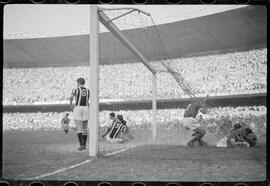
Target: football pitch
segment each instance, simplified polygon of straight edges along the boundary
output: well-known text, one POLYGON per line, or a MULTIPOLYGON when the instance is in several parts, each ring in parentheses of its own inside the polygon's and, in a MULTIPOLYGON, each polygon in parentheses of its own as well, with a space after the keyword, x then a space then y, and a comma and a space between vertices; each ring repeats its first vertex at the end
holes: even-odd
POLYGON ((3 131, 3 178, 7 179, 24 180, 29 179, 52 180, 80 180, 133 181, 264 181, 266 178, 266 151, 265 138, 259 138, 259 144, 254 148, 237 147, 232 149, 226 148, 219 148, 212 146, 210 140, 214 139, 210 137, 206 138, 210 145, 206 147, 201 147, 189 148, 184 145, 189 135, 185 132, 178 130, 174 130, 174 134, 168 132, 169 130, 162 130, 158 131, 160 137, 156 143, 150 143, 149 137, 150 135, 149 131, 142 129, 136 129, 132 134, 135 139, 125 144, 109 144, 101 140, 100 145, 100 149, 104 154, 111 153, 97 158, 92 158, 88 157, 88 146, 86 151, 77 151, 78 145, 76 132, 72 130, 66 135, 61 131, 3 131), (118 151, 124 149, 126 151, 118 151))

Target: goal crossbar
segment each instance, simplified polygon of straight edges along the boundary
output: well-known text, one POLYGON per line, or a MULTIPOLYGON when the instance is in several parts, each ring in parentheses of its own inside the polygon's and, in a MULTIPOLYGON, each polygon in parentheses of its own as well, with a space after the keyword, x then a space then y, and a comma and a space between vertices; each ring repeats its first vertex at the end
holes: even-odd
POLYGON ((99 11, 99 20, 114 36, 126 47, 139 59, 140 59, 145 66, 153 73, 151 74, 156 74, 157 72, 157 71, 148 61, 142 53, 138 51, 134 45, 124 36, 114 23, 110 21, 110 19, 103 11, 99 11))

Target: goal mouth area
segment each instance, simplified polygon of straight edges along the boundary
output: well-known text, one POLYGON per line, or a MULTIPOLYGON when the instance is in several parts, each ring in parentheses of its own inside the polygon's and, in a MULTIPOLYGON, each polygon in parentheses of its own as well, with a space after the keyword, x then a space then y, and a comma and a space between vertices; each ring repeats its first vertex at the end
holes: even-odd
MULTIPOLYGON (((182 126, 171 126, 167 125, 169 126, 157 127, 157 137, 154 141, 152 138, 152 131, 151 127, 147 127, 143 128, 136 127, 130 128, 130 133, 133 137, 133 139, 130 139, 123 143, 111 143, 107 142, 105 138, 100 135, 99 138, 99 155, 100 157, 104 156, 108 156, 120 153, 125 152, 138 147, 151 146, 164 146, 187 147, 187 143, 192 137, 193 131, 184 129, 182 126)), ((217 143, 223 136, 216 136, 212 132, 207 132, 203 139, 209 147, 215 147, 217 143)), ((100 130, 100 134, 103 134, 106 128, 100 130)), ((199 145, 195 143, 195 147, 199 145)))

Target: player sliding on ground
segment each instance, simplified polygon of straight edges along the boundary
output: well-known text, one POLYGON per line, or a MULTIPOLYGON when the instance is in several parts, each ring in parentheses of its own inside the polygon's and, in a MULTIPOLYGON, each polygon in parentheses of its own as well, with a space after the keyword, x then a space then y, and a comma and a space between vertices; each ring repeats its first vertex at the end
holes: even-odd
POLYGON ((87 133, 87 129, 89 110, 89 101, 90 93, 89 89, 88 89, 84 87, 85 81, 83 78, 78 78, 77 81, 77 88, 72 91, 70 99, 70 103, 71 111, 73 111, 73 118, 76 126, 78 139, 79 141, 80 146, 78 150, 82 150, 86 149, 87 133), (73 99, 75 96, 75 108, 73 105, 73 99))
POLYGON ((252 131, 250 128, 246 128, 242 127, 239 123, 237 124, 235 124, 232 129, 231 128, 227 135, 227 136, 223 138, 217 143, 217 147, 227 147, 232 148, 235 146, 243 145, 247 147, 253 147, 256 145, 257 141, 257 137, 252 131))
POLYGON ((206 144, 202 139, 206 133, 206 131, 201 127, 200 123, 202 119, 202 114, 205 114, 206 112, 206 105, 205 103, 208 97, 208 94, 207 96, 204 100, 200 101, 195 101, 189 104, 186 109, 184 115, 183 121, 183 125, 186 129, 194 131, 195 133, 192 134, 193 138, 186 144, 190 147, 194 147, 194 144, 197 140, 199 144, 201 146, 206 146, 206 144))

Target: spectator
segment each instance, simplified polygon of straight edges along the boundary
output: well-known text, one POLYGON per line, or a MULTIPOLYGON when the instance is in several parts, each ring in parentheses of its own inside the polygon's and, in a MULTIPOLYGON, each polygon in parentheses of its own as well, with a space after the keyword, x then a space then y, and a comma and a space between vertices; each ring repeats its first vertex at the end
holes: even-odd
MULTIPOLYGON (((262 49, 222 54, 210 55, 176 59, 164 62, 169 64, 187 80, 197 95, 222 95, 247 94, 261 92, 266 92, 267 84, 266 80, 267 74, 266 56, 267 52, 266 48, 262 49)), ((88 78, 88 67, 80 66, 75 67, 63 67, 31 68, 4 69, 3 76, 3 105, 54 103, 68 103, 68 88, 74 84, 72 80, 82 76, 88 78)), ((146 69, 142 63, 125 63, 127 64, 100 65, 100 88, 99 93, 100 99, 117 99, 132 100, 151 99, 151 73, 146 69)), ((158 73, 157 78, 158 98, 176 98, 187 97, 170 74, 166 73, 158 73)), ((160 62, 152 62, 153 66, 158 69, 163 68, 160 62)))

